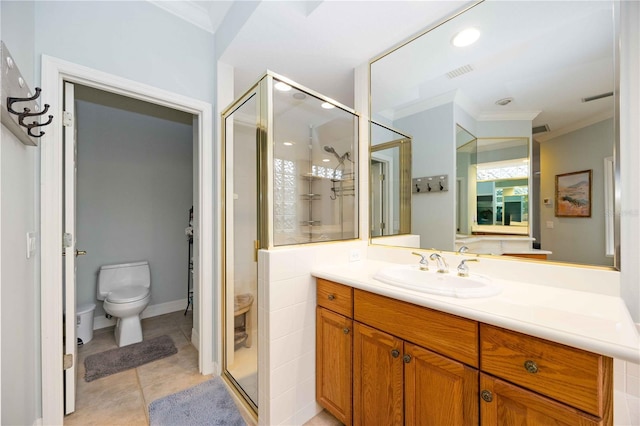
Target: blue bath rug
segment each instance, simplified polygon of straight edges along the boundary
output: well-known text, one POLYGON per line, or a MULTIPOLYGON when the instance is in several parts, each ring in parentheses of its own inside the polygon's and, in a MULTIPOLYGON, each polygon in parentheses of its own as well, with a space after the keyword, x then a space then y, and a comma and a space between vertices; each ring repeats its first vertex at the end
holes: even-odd
POLYGON ((211 380, 177 393, 153 401, 149 406, 149 417, 151 426, 177 426, 222 425, 245 426, 246 424, 221 378, 216 377, 211 380))

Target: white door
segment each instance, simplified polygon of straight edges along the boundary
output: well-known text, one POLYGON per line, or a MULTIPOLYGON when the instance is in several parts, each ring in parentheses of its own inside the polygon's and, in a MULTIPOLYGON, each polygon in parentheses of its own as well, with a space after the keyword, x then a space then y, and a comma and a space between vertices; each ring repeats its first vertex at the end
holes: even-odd
POLYGON ((77 352, 76 319, 76 256, 82 252, 76 251, 76 232, 75 228, 76 198, 76 161, 77 157, 76 142, 74 85, 65 81, 64 86, 64 114, 63 118, 64 130, 64 254, 64 301, 65 323, 64 357, 65 415, 75 411, 76 375, 77 352))

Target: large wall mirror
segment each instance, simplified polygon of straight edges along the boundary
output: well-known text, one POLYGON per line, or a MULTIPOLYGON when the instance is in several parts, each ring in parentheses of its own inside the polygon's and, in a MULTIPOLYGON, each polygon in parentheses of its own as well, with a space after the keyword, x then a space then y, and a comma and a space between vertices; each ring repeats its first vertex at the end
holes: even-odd
MULTIPOLYGON (((616 131, 617 87, 616 36, 614 3, 606 1, 588 2, 485 2, 480 2, 371 62, 371 171, 377 174, 385 158, 410 175, 410 179, 399 180, 394 204, 385 205, 385 197, 371 197, 371 243, 453 251, 465 246, 473 253, 518 256, 578 264, 616 267, 613 201, 616 167, 612 160, 619 144, 616 131), (383 144, 400 140, 410 140, 410 154, 403 167, 398 159, 399 148, 383 144), (430 177, 445 183, 427 191, 416 190, 416 181, 430 177), (394 220, 386 233, 374 225, 384 212, 394 220)), ((372 193, 380 190, 379 181, 372 178, 372 193)))

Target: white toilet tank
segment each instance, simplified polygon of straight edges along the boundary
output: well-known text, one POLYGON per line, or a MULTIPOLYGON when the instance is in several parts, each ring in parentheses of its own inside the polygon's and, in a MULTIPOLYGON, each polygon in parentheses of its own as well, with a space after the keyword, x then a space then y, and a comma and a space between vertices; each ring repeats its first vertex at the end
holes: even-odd
POLYGON ((97 300, 104 300, 110 292, 123 287, 134 286, 142 286, 148 288, 150 287, 150 271, 148 261, 135 262, 122 264, 105 265, 101 266, 98 275, 97 300))

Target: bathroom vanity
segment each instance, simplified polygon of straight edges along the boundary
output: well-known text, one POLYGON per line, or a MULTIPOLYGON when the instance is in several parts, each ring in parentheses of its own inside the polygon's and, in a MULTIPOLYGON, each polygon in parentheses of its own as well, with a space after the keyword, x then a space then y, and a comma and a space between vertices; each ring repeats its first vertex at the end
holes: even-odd
MULTIPOLYGON (((486 299, 458 299, 431 295, 425 296, 374 281, 371 272, 385 262, 362 262, 375 264, 367 266, 317 269, 313 273, 317 277, 316 396, 318 403, 347 425, 383 424, 387 425, 442 424, 472 425, 525 424, 613 425, 613 356, 634 357, 633 342, 627 342, 616 348, 617 343, 612 341, 608 350, 590 346, 586 341, 597 337, 587 335, 562 338, 563 328, 544 332, 545 324, 534 325, 536 315, 550 315, 552 309, 540 307, 538 313, 522 304, 518 308, 532 319, 524 322, 515 314, 510 318, 502 312, 492 313, 489 308, 519 302, 511 291, 486 299)), ((584 328, 605 328, 608 320, 599 325, 585 316, 584 328)), ((570 323, 581 313, 568 311, 565 319, 570 323)), ((546 296, 554 296, 559 289, 549 288, 546 296)), ((629 329, 629 340, 638 337, 629 329)))

